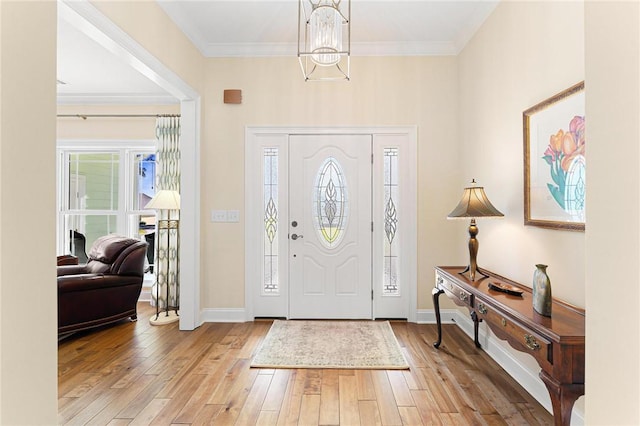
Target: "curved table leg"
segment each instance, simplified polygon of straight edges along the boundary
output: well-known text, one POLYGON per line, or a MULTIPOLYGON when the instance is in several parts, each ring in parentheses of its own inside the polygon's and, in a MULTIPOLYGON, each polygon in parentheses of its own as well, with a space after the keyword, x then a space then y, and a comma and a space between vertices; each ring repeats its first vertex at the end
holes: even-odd
POLYGON ((437 341, 433 344, 435 348, 439 348, 442 340, 441 318, 440 313, 439 301, 439 297, 444 291, 436 287, 432 290, 432 294, 434 307, 436 318, 437 325, 438 337, 437 341))
POLYGON ((545 384, 549 392, 551 399, 553 409, 554 421, 554 426, 568 426, 570 423, 572 410, 574 403, 580 396, 584 394, 584 384, 564 384, 560 383, 542 370, 539 375, 545 384))

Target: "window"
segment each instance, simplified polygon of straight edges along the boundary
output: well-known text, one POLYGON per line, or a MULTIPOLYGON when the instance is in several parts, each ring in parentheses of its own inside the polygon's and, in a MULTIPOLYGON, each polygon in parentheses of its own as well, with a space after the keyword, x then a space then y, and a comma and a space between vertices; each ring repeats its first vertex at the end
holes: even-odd
MULTIPOLYGON (((86 153, 76 152, 66 155, 65 163, 69 185, 65 191, 68 195, 66 202, 67 208, 64 214, 65 230, 65 235, 69 237, 71 230, 82 234, 90 245, 99 236, 117 231, 117 214, 119 202, 119 194, 120 160, 118 152, 92 152, 86 153)), ((72 252, 75 252, 76 248, 71 246, 72 252)))
MULTIPOLYGON (((58 253, 73 253, 82 260, 96 239, 101 236, 113 233, 146 240, 152 244, 155 230, 155 211, 143 208, 155 193, 155 165, 154 142, 149 142, 135 148, 115 148, 106 143, 102 146, 87 148, 79 145, 59 147, 59 177, 58 253)), ((147 257, 148 263, 153 263, 153 249, 147 257)), ((152 272, 152 265, 148 266, 147 271, 152 272)))

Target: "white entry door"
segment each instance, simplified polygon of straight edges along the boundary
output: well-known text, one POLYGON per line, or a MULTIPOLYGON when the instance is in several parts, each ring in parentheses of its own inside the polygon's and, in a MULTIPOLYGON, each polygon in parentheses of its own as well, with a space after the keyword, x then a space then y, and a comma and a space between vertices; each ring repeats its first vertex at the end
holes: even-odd
POLYGON ((372 318, 372 281, 371 277, 372 261, 372 182, 372 135, 290 135, 289 143, 289 318, 349 318, 353 319, 372 318))

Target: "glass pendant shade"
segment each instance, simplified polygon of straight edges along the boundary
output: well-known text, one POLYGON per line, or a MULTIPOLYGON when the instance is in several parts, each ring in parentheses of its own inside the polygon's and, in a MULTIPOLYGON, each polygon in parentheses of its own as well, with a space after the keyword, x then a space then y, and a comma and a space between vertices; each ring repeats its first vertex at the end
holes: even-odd
POLYGON ((298 58, 306 81, 313 80, 349 80, 350 56, 350 0, 299 0, 298 37, 298 58))
POLYGON ((342 18, 338 10, 330 6, 318 6, 311 14, 309 21, 309 28, 310 32, 309 37, 311 54, 311 60, 318 65, 323 66, 332 66, 337 64, 340 59, 339 53, 342 49, 342 18))

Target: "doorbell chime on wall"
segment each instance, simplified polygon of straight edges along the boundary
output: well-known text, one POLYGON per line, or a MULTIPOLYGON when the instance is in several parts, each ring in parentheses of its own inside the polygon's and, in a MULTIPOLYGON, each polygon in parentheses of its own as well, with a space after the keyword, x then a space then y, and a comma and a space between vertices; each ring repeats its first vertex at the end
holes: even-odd
POLYGON ((224 95, 223 99, 225 104, 241 104, 242 100, 242 93, 240 89, 227 89, 225 90, 224 91, 224 95))

